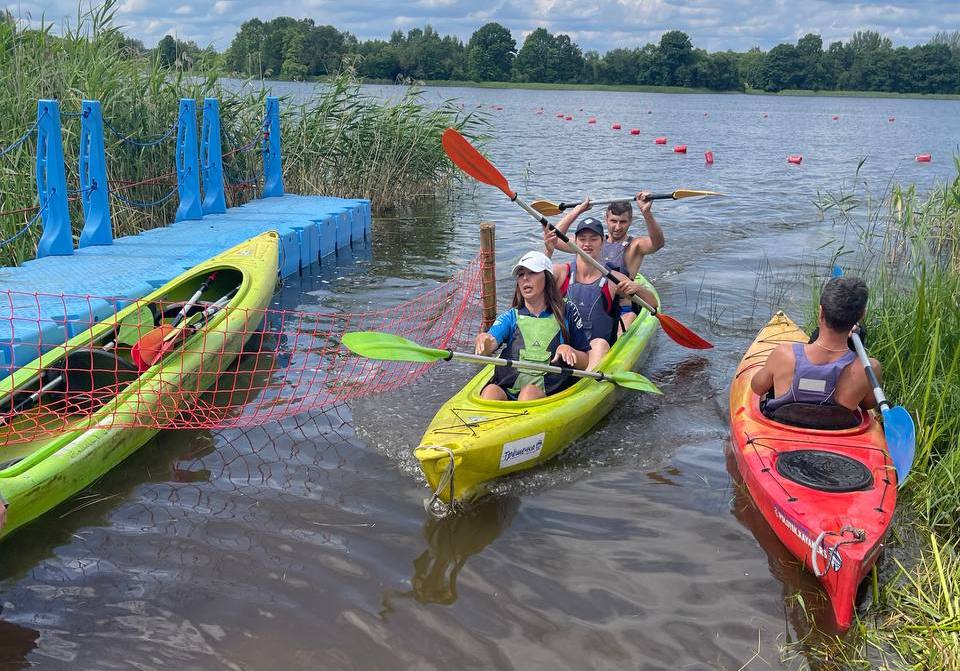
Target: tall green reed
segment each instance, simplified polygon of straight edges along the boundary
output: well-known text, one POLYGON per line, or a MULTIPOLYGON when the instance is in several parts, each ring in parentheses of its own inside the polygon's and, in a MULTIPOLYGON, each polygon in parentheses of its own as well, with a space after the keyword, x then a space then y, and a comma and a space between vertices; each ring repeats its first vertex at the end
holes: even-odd
MULTIPOLYGON (((162 135, 176 121, 179 99, 213 97, 220 99, 223 150, 230 153, 260 136, 265 92, 261 87, 225 87, 215 64, 205 63, 187 73, 162 67, 157 60, 131 52, 120 29, 114 23, 118 0, 107 0, 102 4, 78 11, 75 23, 55 34, 50 23, 26 29, 10 16, 0 22, 0 147, 6 146, 35 122, 37 98, 59 99, 63 113, 63 135, 69 188, 77 189, 76 161, 80 122, 69 114, 80 110, 83 98, 101 100, 105 119, 125 137, 148 139, 162 135)), ((297 106, 281 101, 285 184, 287 191, 370 198, 377 210, 416 196, 436 194, 455 172, 441 150, 440 132, 451 124, 474 136, 484 126, 481 118, 463 114, 451 103, 428 107, 413 90, 396 103, 378 101, 360 94, 359 85, 344 73, 305 104, 297 106)), ((108 177, 121 196, 137 201, 153 201, 174 189, 173 137, 154 147, 132 146, 107 129, 105 133, 108 177), (128 183, 154 180, 131 188, 128 183)), ((34 176, 35 144, 32 138, 0 161, 0 213, 38 206, 34 176)), ((116 237, 170 223, 176 208, 176 197, 159 206, 146 209, 127 205, 115 196, 110 201, 116 237)), ((242 184, 226 191, 231 205, 246 201, 258 192, 245 181, 263 173, 258 142, 248 151, 231 153, 224 163, 226 181, 242 184)), ((11 265, 33 258, 41 230, 36 224, 25 235, 0 249, 0 264, 11 265)), ((0 240, 12 236, 32 218, 32 211, 0 216, 0 240)), ((70 203, 75 241, 83 227, 79 201, 70 203)))

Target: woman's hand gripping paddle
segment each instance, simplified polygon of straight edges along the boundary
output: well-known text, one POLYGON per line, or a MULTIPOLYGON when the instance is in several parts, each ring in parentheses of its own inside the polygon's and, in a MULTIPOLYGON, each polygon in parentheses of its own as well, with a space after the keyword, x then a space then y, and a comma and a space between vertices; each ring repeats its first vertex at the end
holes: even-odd
MULTIPOLYGON (((643 200, 648 201, 670 199, 674 200, 693 197, 724 196, 725 194, 719 192, 679 189, 670 193, 654 194, 648 194, 643 200)), ((560 214, 564 211, 576 207, 580 202, 562 202, 558 204, 548 200, 541 200, 531 202, 531 207, 541 214, 547 216, 555 216, 560 214)), ((607 205, 618 200, 632 201, 633 197, 628 198, 607 200, 590 203, 597 206, 607 205)))
MULTIPOLYGON (((916 434, 914 421, 908 411, 901 406, 891 406, 885 395, 873 370, 863 344, 858 334, 854 332, 851 337, 859 359, 865 370, 883 419, 883 427, 888 450, 897 473, 898 487, 902 487, 908 476, 915 456, 916 434)), ((840 266, 834 266, 832 276, 839 277, 843 274, 840 266)))
MULTIPOLYGON (((505 177, 484 157, 455 129, 447 128, 442 135, 442 144, 449 158, 463 171, 479 181, 497 188, 543 226, 555 232, 560 240, 567 243, 582 258, 612 282, 617 283, 617 280, 609 270, 570 241, 566 235, 558 230, 542 215, 519 198, 511 189, 505 177)), ((657 318, 667 335, 681 346, 693 349, 710 349, 713 345, 673 318, 663 313, 637 296, 631 296, 631 300, 645 309, 657 318)))
POLYGON ((658 394, 662 393, 652 382, 642 375, 632 372, 621 372, 609 374, 507 359, 496 357, 454 352, 452 350, 429 348, 394 334, 372 331, 344 333, 342 343, 355 354, 371 359, 431 363, 454 359, 479 364, 523 368, 548 373, 569 373, 575 377, 585 377, 600 381, 607 381, 627 389, 658 394))

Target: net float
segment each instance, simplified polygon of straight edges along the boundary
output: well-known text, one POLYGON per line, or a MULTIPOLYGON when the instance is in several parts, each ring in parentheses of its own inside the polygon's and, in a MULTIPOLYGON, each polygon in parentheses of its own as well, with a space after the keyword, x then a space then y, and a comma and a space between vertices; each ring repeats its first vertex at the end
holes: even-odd
POLYGON ((711 165, 714 163, 714 159, 713 152, 709 150, 704 153, 705 161, 707 165, 711 165))
POLYGON ((595 117, 590 117, 588 120, 588 124, 596 124, 597 121, 595 117))
POLYGON ((621 125, 620 123, 613 123, 612 125, 612 129, 616 130, 620 130, 622 126, 621 125))
POLYGON ((681 153, 685 154, 687 151, 687 146, 685 145, 677 145, 673 148, 674 153, 681 153))
POLYGON ((667 142, 667 138, 665 137, 658 137, 654 139, 655 143, 656 144, 661 145, 665 145, 667 142))
POLYGON ((802 155, 790 155, 786 158, 788 163, 797 165, 801 164, 803 159, 802 155))
POLYGON ((633 135, 638 135, 640 134, 640 130, 636 128, 632 128, 630 131, 630 134, 633 135))
POLYGON ((932 162, 932 154, 928 153, 918 154, 915 160, 918 162, 932 162))

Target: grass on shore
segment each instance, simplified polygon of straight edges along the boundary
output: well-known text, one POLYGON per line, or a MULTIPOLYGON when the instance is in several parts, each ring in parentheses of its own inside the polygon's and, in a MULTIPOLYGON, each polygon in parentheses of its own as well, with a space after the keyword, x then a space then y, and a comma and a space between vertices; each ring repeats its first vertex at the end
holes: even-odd
POLYGON ((881 205, 868 205, 869 212, 860 211, 855 203, 869 203, 870 199, 852 194, 825 199, 820 206, 833 214, 846 238, 838 254, 849 273, 867 278, 871 290, 867 321, 870 353, 883 364, 883 388, 893 404, 903 405, 914 417, 917 429, 917 452, 911 475, 900 493, 898 518, 882 572, 892 576, 879 591, 879 599, 856 628, 841 641, 836 639, 805 647, 805 655, 820 669, 960 669, 960 446, 960 158, 955 179, 920 199, 914 188, 893 187, 881 205), (901 538, 919 539, 919 547, 911 540, 906 546, 901 538))
MULTIPOLYGON (((76 115, 83 99, 101 100, 105 120, 126 138, 149 139, 162 137, 175 122, 180 98, 195 98, 198 103, 198 119, 204 96, 220 100, 223 151, 232 153, 223 163, 229 203, 238 204, 257 195, 262 168, 259 141, 265 93, 259 86, 232 91, 219 85, 225 73, 199 64, 189 75, 164 68, 157 61, 129 53, 123 33, 113 24, 118 0, 109 0, 100 6, 78 10, 77 24, 54 36, 48 23, 36 29, 23 28, 13 20, 0 20, 0 85, 6 93, 0 99, 0 148, 8 146, 35 123, 38 97, 60 100, 68 189, 78 189, 77 162, 80 122, 76 115)), ((474 137, 484 129, 483 118, 447 104, 437 108, 422 102, 414 90, 397 102, 383 102, 361 95, 359 84, 344 74, 305 104, 297 105, 281 100, 285 187, 287 191, 371 198, 374 209, 383 209, 415 196, 435 194, 455 172, 440 149, 440 133, 450 125, 474 137)), ((154 147, 135 146, 105 128, 108 178, 116 194, 110 199, 115 238, 171 223, 178 203, 176 196, 148 209, 121 201, 156 201, 176 188, 173 162, 175 133, 154 147), (153 178, 150 183, 130 187, 129 183, 153 178)), ((0 159, 0 214, 0 233, 0 241, 14 237, 31 220, 38 204, 35 184, 36 134, 0 159)), ((0 248, 0 265, 13 265, 34 257, 42 227, 38 221, 19 237, 0 248)), ((79 238, 83 220, 79 199, 75 196, 70 207, 75 243, 79 238)))

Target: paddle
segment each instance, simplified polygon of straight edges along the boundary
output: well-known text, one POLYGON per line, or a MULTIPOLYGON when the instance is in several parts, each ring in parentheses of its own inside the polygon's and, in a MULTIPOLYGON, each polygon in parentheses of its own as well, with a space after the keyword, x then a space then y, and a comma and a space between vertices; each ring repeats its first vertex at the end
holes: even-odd
POLYGON ((568 372, 575 377, 581 377, 610 382, 624 388, 658 394, 662 393, 652 382, 642 375, 633 372, 601 373, 523 361, 504 359, 497 357, 455 352, 447 349, 438 349, 426 347, 394 334, 372 331, 344 333, 342 343, 355 354, 371 359, 430 363, 454 359, 478 364, 522 368, 548 373, 563 373, 568 372))
POLYGON ((157 360, 160 350, 168 337, 175 337, 182 329, 177 329, 178 325, 197 302, 202 294, 207 290, 216 277, 217 272, 213 271, 202 283, 170 324, 165 324, 155 328, 138 339, 131 349, 132 359, 141 371, 146 370, 157 360))
MULTIPOLYGON (((117 324, 116 329, 117 337, 101 347, 104 352, 108 352, 121 344, 127 344, 138 336, 142 324, 153 324, 153 314, 150 310, 148 305, 144 305, 140 310, 130 312, 117 324)), ((42 385, 39 389, 17 403, 0 418, 0 426, 6 423, 10 417, 28 408, 47 392, 60 384, 64 377, 62 372, 42 385)), ((39 374, 23 384, 30 384, 41 376, 39 374)), ((4 404, 9 395, 0 401, 0 407, 4 404)), ((18 390, 14 389, 10 394, 16 394, 18 390)))
MULTIPOLYGON (((517 193, 511 190, 505 177, 462 136, 459 132, 452 128, 447 128, 442 135, 443 148, 452 161, 462 170, 479 181, 499 189, 532 217, 557 234, 558 239, 566 243, 589 264, 604 275, 608 280, 616 284, 618 280, 609 269, 572 243, 566 235, 557 229, 542 215, 518 198, 517 193)), ((645 309, 657 319, 669 337, 682 346, 692 349, 708 349, 714 346, 674 318, 664 314, 637 296, 631 296, 632 301, 645 309)))
MULTIPOLYGON (((153 365, 177 345, 180 338, 188 336, 188 330, 194 322, 207 318, 215 312, 225 306, 237 292, 239 286, 207 307, 201 312, 186 320, 170 331, 166 335, 153 349, 139 348, 135 345, 132 354, 134 361, 141 372, 153 365), (194 317, 200 318, 194 321, 194 317)), ((148 343, 152 348, 154 343, 148 343)))
MULTIPOLYGON (((671 193, 649 194, 643 199, 647 201, 670 199, 676 200, 682 198, 715 196, 721 196, 726 195, 718 192, 678 189, 671 193)), ((580 204, 579 202, 562 202, 558 204, 548 200, 540 200, 532 201, 531 206, 541 214, 548 216, 555 216, 580 204)), ((592 202, 591 206, 607 205, 618 200, 625 201, 632 201, 632 198, 616 199, 592 202)))
MULTIPOLYGON (((915 455, 916 434, 914 422, 908 411, 901 406, 891 406, 883 391, 871 365, 863 344, 858 334, 855 332, 850 335, 860 361, 864 368, 883 418, 883 427, 888 450, 897 473, 898 487, 902 487, 908 477, 915 455)), ((838 266, 834 266, 832 277, 842 277, 842 269, 838 266)))

